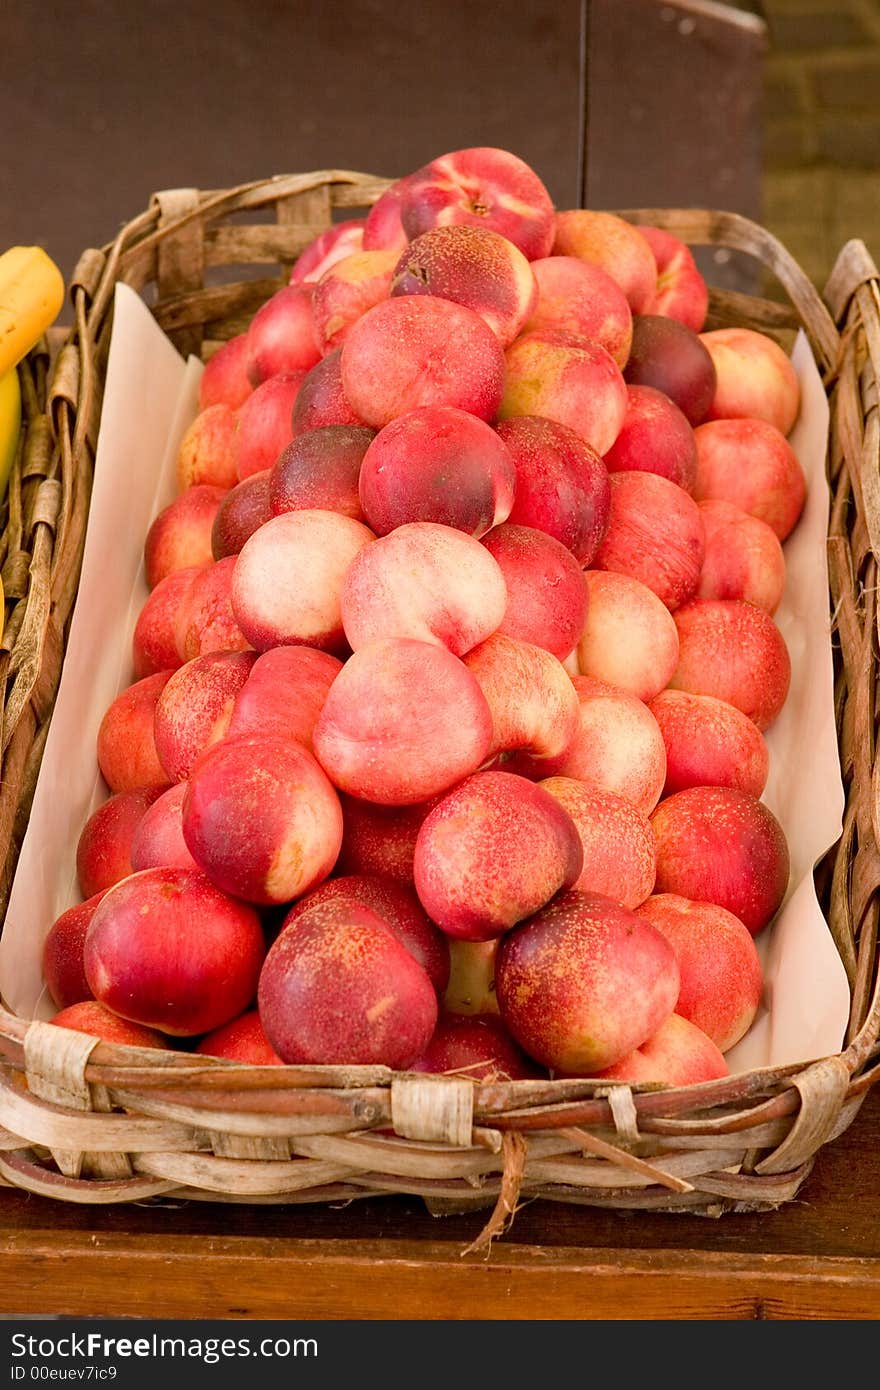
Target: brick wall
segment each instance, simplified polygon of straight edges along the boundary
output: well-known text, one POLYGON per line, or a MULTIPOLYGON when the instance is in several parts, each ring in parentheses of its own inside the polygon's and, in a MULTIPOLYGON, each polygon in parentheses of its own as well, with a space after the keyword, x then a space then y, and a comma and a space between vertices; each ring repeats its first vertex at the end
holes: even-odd
POLYGON ((762 0, 760 8, 769 27, 769 46, 765 61, 763 218, 817 283, 824 284, 840 246, 853 236, 863 239, 880 262, 880 0, 762 0))

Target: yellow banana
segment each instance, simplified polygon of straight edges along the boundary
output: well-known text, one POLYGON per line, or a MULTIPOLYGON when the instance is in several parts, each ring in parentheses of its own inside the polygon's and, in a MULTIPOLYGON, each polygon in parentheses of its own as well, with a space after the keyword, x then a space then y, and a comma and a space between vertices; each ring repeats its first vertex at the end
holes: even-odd
POLYGON ((19 380, 17 371, 13 368, 0 377, 0 499, 3 498, 16 452, 19 436, 21 420, 21 401, 19 380))
POLYGON ((15 366, 30 350, 58 315, 64 300, 64 282, 60 270, 42 248, 15 246, 0 255, 0 378, 15 366))

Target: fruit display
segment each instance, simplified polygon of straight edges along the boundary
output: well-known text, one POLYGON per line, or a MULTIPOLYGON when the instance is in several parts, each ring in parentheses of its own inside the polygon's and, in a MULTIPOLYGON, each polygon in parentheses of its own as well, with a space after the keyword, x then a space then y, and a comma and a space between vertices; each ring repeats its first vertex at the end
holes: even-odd
POLYGON ((388 187, 363 221, 342 222, 306 246, 286 283, 204 365, 196 413, 179 442, 175 499, 158 509, 143 543, 148 596, 136 619, 126 683, 104 712, 95 753, 107 795, 82 826, 75 860, 81 897, 48 931, 42 971, 63 1025, 131 1041, 263 1064, 380 1064, 396 1070, 517 1079, 581 1077, 680 1086, 727 1075, 726 1053, 747 1034, 763 1000, 760 943, 786 896, 790 867, 786 830, 762 799, 771 762, 765 735, 785 706, 791 677, 790 651, 774 618, 786 581, 786 545, 807 503, 804 473, 788 438, 798 414, 800 386, 788 356, 771 337, 751 329, 706 329, 708 290, 687 246, 661 229, 639 228, 610 213, 556 208, 538 175, 511 152, 477 147, 444 155, 388 187))

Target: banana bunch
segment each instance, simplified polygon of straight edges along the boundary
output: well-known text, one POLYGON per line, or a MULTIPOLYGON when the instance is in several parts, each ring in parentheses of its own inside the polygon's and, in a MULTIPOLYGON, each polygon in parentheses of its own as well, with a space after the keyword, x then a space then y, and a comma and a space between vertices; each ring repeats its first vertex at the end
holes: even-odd
MULTIPOLYGON (((64 296, 64 282, 60 270, 41 247, 12 247, 0 256, 0 501, 4 495, 17 450, 21 426, 21 399, 17 364, 31 349, 55 319, 61 308, 64 296)), ((0 581, 0 633, 3 626, 3 593, 0 581)))

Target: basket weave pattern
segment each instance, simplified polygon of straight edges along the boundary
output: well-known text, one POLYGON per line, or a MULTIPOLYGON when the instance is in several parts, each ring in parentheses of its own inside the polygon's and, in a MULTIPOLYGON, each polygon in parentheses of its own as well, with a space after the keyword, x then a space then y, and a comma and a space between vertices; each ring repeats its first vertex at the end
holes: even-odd
MULTIPOLYGON (((832 935, 849 979, 851 1010, 844 1051, 815 1063, 765 1069, 676 1089, 574 1081, 484 1082, 396 1073, 382 1067, 261 1067, 114 1045, 0 1011, 0 1178, 22 1189, 78 1203, 118 1203, 170 1195, 244 1202, 327 1202, 385 1193, 418 1193, 435 1212, 495 1205, 480 1241, 502 1231, 520 1196, 622 1208, 665 1208, 710 1213, 775 1207, 795 1196, 821 1147, 848 1128, 879 1071, 880 993, 877 942, 880 873, 875 656, 880 515, 878 376, 880 369, 880 292, 877 271, 860 241, 844 247, 823 300, 782 246, 759 226, 733 214, 650 209, 623 213, 627 218, 665 227, 687 242, 748 251, 777 278, 787 303, 712 290, 707 328, 738 323, 771 334, 787 346, 803 326, 825 381, 832 410, 828 468, 832 491, 829 561, 835 637, 836 711, 846 803, 843 837, 818 869, 817 881, 832 935)), ((214 194, 182 189, 160 195, 105 248, 84 253, 70 283, 74 323, 53 358, 38 350, 21 366, 27 429, 11 481, 1 550, 8 616, 1 656, 3 681, 0 912, 5 908, 56 692, 82 552, 116 281, 122 280, 143 294, 178 350, 208 358, 279 287, 302 248, 333 221, 334 211, 366 208, 388 181, 344 170, 276 177, 214 194)))

